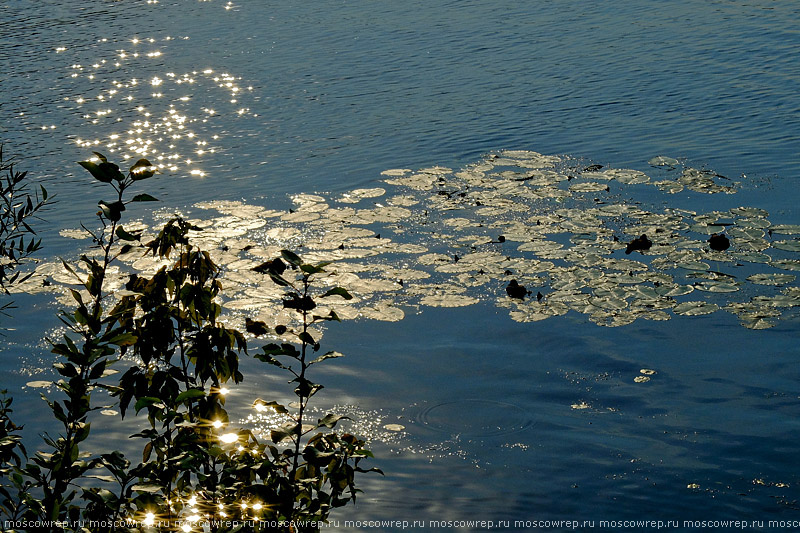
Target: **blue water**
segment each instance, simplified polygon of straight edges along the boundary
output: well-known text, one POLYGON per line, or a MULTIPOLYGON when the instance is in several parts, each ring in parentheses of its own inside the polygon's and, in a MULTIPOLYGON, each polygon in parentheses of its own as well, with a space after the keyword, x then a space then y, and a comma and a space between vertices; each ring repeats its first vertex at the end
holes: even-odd
MULTIPOLYGON (((492 150, 526 149, 650 172, 647 161, 656 154, 677 157, 743 181, 744 190, 734 197, 660 196, 652 200, 699 209, 753 205, 769 210, 772 222, 798 223, 797 167, 800 162, 800 6, 791 2, 666 2, 506 1, 316 2, 130 1, 108 2, 0 0, 1 130, 7 152, 20 154, 20 164, 60 198, 40 226, 48 256, 75 254, 75 242, 58 237, 58 230, 90 219, 101 192, 75 163, 96 150, 122 160, 124 138, 147 138, 165 154, 180 152, 179 168, 152 181, 150 192, 175 210, 209 198, 236 199, 285 208, 288 193, 316 191, 337 193, 377 184, 385 168, 468 165, 492 150), (161 122, 172 105, 197 137, 180 139, 171 150, 163 128, 128 134, 137 121, 161 122), (241 90, 235 95, 212 79, 225 72, 241 90), (175 83, 188 73, 196 82, 175 83)), ((531 520, 712 519, 781 520, 798 519, 797 416, 800 411, 796 320, 767 331, 744 331, 729 315, 602 329, 571 315, 538 324, 516 324, 492 308, 475 306, 460 310, 427 310, 398 324, 346 323, 327 332, 325 342, 348 354, 326 377, 326 403, 350 405, 408 427, 403 438, 376 440, 377 462, 388 476, 364 479, 365 496, 338 516, 343 520, 531 520), (659 371, 649 383, 633 383, 641 367, 659 371), (498 417, 499 434, 481 436, 480 426, 498 417)), ((19 387, 50 362, 40 334, 58 325, 43 299, 22 299, 0 368, 0 386, 16 391, 21 412, 35 420, 38 392, 19 387)), ((242 398, 270 381, 253 370, 253 382, 241 389, 242 398)))

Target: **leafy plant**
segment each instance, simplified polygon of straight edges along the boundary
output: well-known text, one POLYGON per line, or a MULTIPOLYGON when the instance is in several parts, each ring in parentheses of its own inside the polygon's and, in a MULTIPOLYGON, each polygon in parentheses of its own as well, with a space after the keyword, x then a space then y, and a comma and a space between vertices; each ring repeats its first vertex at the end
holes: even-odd
MULTIPOLYGON (((289 343, 268 343, 256 357, 289 373, 298 401, 288 407, 275 402, 256 401, 262 409, 271 409, 286 419, 283 425, 271 431, 271 440, 277 445, 288 443, 287 448, 268 447, 271 453, 287 472, 287 484, 278 483, 279 492, 272 496, 281 502, 278 518, 299 521, 325 520, 332 509, 356 500, 355 472, 381 471, 375 468, 365 470, 359 466, 362 460, 373 455, 365 447, 365 442, 349 434, 340 434, 331 431, 343 417, 335 414, 329 414, 312 424, 307 424, 307 410, 310 398, 324 387, 308 379, 311 366, 343 355, 339 352, 331 351, 311 359, 312 354, 320 350, 320 343, 312 336, 311 325, 326 321, 340 321, 333 309, 326 314, 314 314, 318 304, 333 296, 350 300, 352 296, 344 288, 334 287, 312 295, 311 288, 315 277, 324 273, 328 263, 306 264, 299 256, 288 250, 283 250, 280 257, 255 268, 268 275, 276 284, 286 288, 282 307, 295 311, 299 317, 299 328, 293 329, 280 325, 275 327, 275 334, 292 336, 296 341, 289 343)), ((264 322, 248 321, 247 330, 259 337, 270 330, 264 322)))
MULTIPOLYGON (((25 281, 32 273, 24 274, 17 269, 23 261, 41 248, 41 239, 36 239, 36 232, 30 224, 31 219, 36 218, 48 203, 49 199, 46 189, 40 185, 38 190, 31 194, 28 189, 27 173, 15 170, 13 160, 4 158, 2 143, 0 146, 0 202, 2 206, 0 213, 0 289, 7 294, 9 285, 25 281)), ((9 301, 0 306, 0 313, 13 306, 9 301)))
MULTIPOLYGON (((333 351, 310 360, 310 354, 320 348, 308 329, 316 322, 338 319, 333 311, 323 317, 310 313, 317 305, 310 292, 312 276, 324 272, 324 264, 306 265, 291 251, 282 251, 282 257, 299 275, 292 282, 283 275, 287 268, 280 258, 269 262, 264 272, 287 290, 283 306, 298 312, 299 331, 281 325, 271 330, 265 323, 247 320, 246 330, 253 335, 294 335, 296 343, 267 343, 255 357, 290 372, 298 400, 293 410, 274 401, 256 400, 256 408, 269 409, 285 417, 286 423, 270 432, 271 445, 260 441, 249 429, 231 430, 225 403, 225 383, 244 379, 238 368, 238 356, 247 352, 243 334, 218 324, 219 269, 207 253, 192 247, 187 235, 197 228, 178 217, 168 222, 155 239, 146 245, 148 252, 165 259, 176 251, 175 262, 150 278, 136 277, 129 282, 127 289, 136 293, 137 313, 131 333, 138 339, 132 348, 140 363, 126 371, 115 390, 123 416, 133 403, 135 412, 147 412, 149 427, 133 436, 144 439, 143 462, 133 469, 140 481, 130 489, 137 495, 130 500, 140 513, 171 523, 212 516, 211 531, 227 531, 226 520, 250 520, 255 531, 275 531, 275 526, 258 525, 261 520, 287 524, 285 531, 316 531, 332 510, 356 499, 355 472, 367 472, 358 463, 372 455, 365 447, 365 442, 351 435, 332 432, 340 417, 331 413, 313 424, 306 424, 308 401, 322 386, 307 379, 310 366, 341 355, 333 351), (281 355, 295 361, 293 366, 279 361, 281 355)), ((316 298, 351 297, 343 288, 331 288, 316 298)))
MULTIPOLYGON (((140 160, 125 174, 97 153, 100 163, 89 161, 81 163, 97 180, 111 184, 117 194, 115 202, 99 202, 100 210, 97 215, 103 229, 91 233, 100 253, 100 258, 81 256, 81 261, 88 267, 88 276, 82 277, 65 261, 63 266, 80 281, 86 292, 70 291, 77 304, 73 312, 61 312, 60 319, 70 330, 61 343, 53 343, 53 352, 63 358, 53 365, 62 377, 55 385, 66 397, 61 400, 51 400, 43 396, 60 428, 59 436, 44 435, 48 451, 38 451, 23 468, 17 467, 12 482, 21 498, 10 512, 13 519, 41 519, 53 521, 77 521, 83 512, 76 502, 77 488, 75 482, 100 463, 102 459, 89 460, 89 454, 80 451, 80 444, 90 435, 89 413, 95 409, 91 403, 91 397, 118 350, 134 343, 136 339, 126 331, 126 325, 132 318, 131 298, 124 298, 108 311, 103 310, 104 282, 116 240, 131 238, 119 224, 121 212, 125 209, 124 192, 136 181, 151 177, 156 172, 146 160, 140 160)), ((143 201, 139 196, 130 201, 143 201)))
POLYGON ((269 326, 247 319, 246 330, 256 336, 288 337, 295 342, 266 343, 255 357, 289 372, 298 402, 287 407, 273 401, 256 400, 256 408, 271 409, 285 417, 286 423, 270 432, 271 443, 261 442, 249 429, 232 429, 225 406, 225 383, 242 381, 238 358, 248 353, 244 334, 219 322, 220 270, 207 252, 194 247, 189 237, 197 228, 179 217, 169 220, 154 239, 144 245, 139 234, 125 230, 120 221, 127 202, 156 200, 143 193, 126 202, 125 193, 135 182, 154 176, 155 168, 142 158, 125 173, 99 153, 96 160, 80 162, 97 180, 111 185, 117 195, 113 201, 99 203, 100 230, 91 233, 99 254, 79 257, 89 274, 83 277, 65 261, 64 267, 79 279, 85 291, 71 290, 76 308, 59 316, 69 329, 62 342, 53 343, 53 350, 61 359, 54 365, 62 377, 56 384, 65 397, 62 401, 44 398, 62 429, 58 437, 45 436, 46 449, 27 459, 16 427, 9 419, 11 399, 0 402, 0 467, 11 483, 0 483, 0 513, 12 519, 61 521, 52 531, 76 530, 79 520, 89 518, 99 524, 92 531, 135 531, 141 525, 158 525, 162 531, 187 531, 201 524, 209 531, 235 531, 240 527, 230 520, 251 520, 249 531, 274 531, 277 520, 281 531, 317 531, 332 509, 356 500, 355 475, 362 460, 372 456, 361 439, 333 431, 341 416, 330 414, 308 425, 308 401, 322 386, 309 380, 309 367, 342 354, 332 352, 310 359, 320 348, 309 327, 319 322, 339 319, 334 312, 315 316, 318 300, 352 297, 339 286, 312 294, 312 286, 327 264, 309 265, 289 250, 258 270, 286 289, 283 306, 298 313, 297 326, 269 326), (142 441, 141 462, 134 463, 117 450, 94 457, 80 449, 91 430, 92 393, 102 387, 116 398, 123 418, 131 411, 147 414, 147 427, 131 436, 142 441), (132 275, 125 288, 111 301, 104 287, 110 264, 121 254, 138 249, 170 263, 151 276, 132 275), (108 379, 123 357, 132 364, 114 384, 108 379))

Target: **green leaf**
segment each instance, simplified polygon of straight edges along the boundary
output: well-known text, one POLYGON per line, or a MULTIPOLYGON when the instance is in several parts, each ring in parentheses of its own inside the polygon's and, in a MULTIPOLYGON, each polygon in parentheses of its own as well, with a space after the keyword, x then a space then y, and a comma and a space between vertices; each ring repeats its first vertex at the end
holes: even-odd
POLYGON ((205 396, 205 391, 201 389, 188 389, 178 395, 175 399, 175 403, 181 403, 188 399, 193 399, 205 396))
POLYGON ((81 294, 77 291, 73 289, 69 289, 73 297, 79 305, 83 306, 84 304, 81 294))
POLYGON ((293 423, 289 423, 277 429, 271 430, 270 435, 271 440, 276 444, 278 444, 282 441, 296 435, 300 425, 293 423))
POLYGON ((360 467, 356 467, 354 470, 357 472, 363 473, 374 472, 378 473, 381 475, 385 476, 384 472, 380 469, 376 467, 373 467, 369 469, 364 469, 360 467))
POLYGON ((153 441, 151 441, 147 443, 143 449, 143 463, 147 463, 149 460, 152 452, 153 446, 153 441))
POLYGON ((324 269, 316 265, 305 264, 301 265, 300 264, 300 269, 304 272, 310 275, 313 274, 324 272, 324 269))
POLYGON ((309 345, 316 345, 316 342, 314 338, 307 332, 301 332, 301 333, 297 335, 298 339, 302 342, 309 345))
POLYGON ((266 354, 255 354, 254 357, 259 360, 273 365, 283 369, 290 369, 274 357, 270 355, 266 354))
POLYGON ((284 343, 280 345, 280 346, 274 343, 271 343, 262 347, 262 349, 266 355, 286 355, 297 359, 300 357, 300 353, 294 345, 288 343, 284 343))
POLYGON ((80 275, 79 276, 76 272, 65 260, 61 259, 62 264, 68 272, 69 272, 78 280, 79 280, 82 284, 83 280, 80 275))
POLYGON ((131 487, 131 490, 138 492, 153 493, 161 492, 163 488, 159 485, 142 483, 144 484, 138 484, 131 487))
POLYGON ((288 298, 283 300, 283 307, 287 309, 295 309, 299 311, 310 311, 316 308, 316 304, 312 298, 308 296, 304 296, 300 297, 298 294, 292 293, 288 298))
POLYGON ((304 378, 299 377, 292 381, 299 383, 295 390, 296 395, 302 398, 309 398, 315 394, 324 387, 322 385, 314 383, 309 380, 304 378))
POLYGON ((344 419, 349 419, 349 417, 340 415, 331 414, 327 414, 324 418, 318 420, 317 427, 322 427, 333 428, 339 420, 344 419))
POLYGON ((141 408, 154 406, 163 409, 165 406, 160 398, 154 397, 143 397, 138 399, 135 405, 135 411, 137 412, 143 409, 141 408))
POLYGON ((278 258, 272 260, 264 262, 251 269, 252 270, 259 273, 266 274, 271 271, 281 275, 285 271, 286 267, 282 261, 278 258))
POLYGON ((157 173, 157 168, 146 159, 140 159, 130 168, 131 178, 135 181, 147 179, 151 177, 157 173))
POLYGON ((78 370, 73 364, 69 363, 56 363, 52 365, 61 375, 70 378, 74 377, 78 375, 78 370))
POLYGON ((281 250, 281 257, 293 266, 298 267, 303 263, 299 256, 292 252, 288 250, 281 250))
POLYGON ((246 318, 245 323, 245 328, 247 332, 252 334, 256 336, 260 336, 265 335, 269 333, 269 329, 265 322, 261 321, 256 321, 246 318))
POLYGON ((105 370, 106 370, 107 360, 102 360, 96 364, 91 370, 89 376, 90 379, 97 379, 101 378, 104 374, 105 370))
POLYGON ((99 164, 97 164, 91 161, 82 161, 78 163, 91 173, 93 177, 99 181, 106 183, 109 183, 114 180, 121 181, 124 179, 124 175, 119 171, 119 167, 115 164, 104 161, 99 164))
POLYGON ((118 226, 115 232, 116 236, 120 239, 126 241, 138 241, 142 238, 140 233, 132 234, 127 232, 122 226, 118 226))
POLYGON ((319 315, 315 315, 313 316, 313 320, 337 321, 341 322, 341 320, 339 316, 332 310, 330 310, 328 315, 323 316, 319 315))
POLYGON ((102 201, 98 204, 104 216, 109 220, 113 222, 118 222, 121 218, 121 212, 125 210, 125 205, 120 201, 109 203, 102 201))
POLYGON ((327 353, 318 357, 309 363, 310 365, 313 364, 318 363, 327 359, 343 357, 345 355, 336 351, 331 351, 327 353))
MULTIPOLYGON (((159 201, 158 199, 148 194, 138 194, 131 199, 131 202, 142 202, 159 201)), ((144 178, 139 178, 142 179, 144 178)))
MULTIPOLYGON (((77 429, 73 437, 75 442, 81 442, 85 440, 89 436, 90 430, 90 423, 77 423, 77 429)), ((77 452, 77 445, 72 449, 77 452)))
POLYGON ((329 452, 322 451, 312 446, 307 446, 303 452, 303 457, 309 462, 320 466, 328 463, 332 457, 336 455, 336 451, 327 451, 329 452))
POLYGON ((257 408, 266 408, 270 408, 277 413, 282 414, 287 414, 288 410, 282 405, 274 401, 266 402, 260 399, 258 399, 254 402, 253 406, 257 408))
POLYGON ((349 300, 354 297, 345 289, 341 287, 337 287, 329 290, 320 296, 323 298, 328 296, 337 295, 342 296, 345 300, 349 300))
POLYGON ((280 275, 270 271, 269 274, 273 282, 280 286, 287 286, 291 285, 289 281, 288 281, 280 275))
POLYGON ((107 341, 117 346, 132 346, 136 344, 138 337, 131 333, 124 333, 117 335, 107 341))

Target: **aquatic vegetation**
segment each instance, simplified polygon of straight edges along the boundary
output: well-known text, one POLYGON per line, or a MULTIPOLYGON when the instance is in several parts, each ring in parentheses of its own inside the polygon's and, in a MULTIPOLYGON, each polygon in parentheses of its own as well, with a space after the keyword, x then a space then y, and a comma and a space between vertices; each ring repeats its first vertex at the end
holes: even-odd
POLYGON ((271 327, 259 320, 246 320, 247 333, 280 341, 267 343, 255 357, 290 374, 298 401, 285 406, 275 401, 257 400, 254 409, 275 411, 283 422, 269 433, 271 444, 258 439, 251 430, 232 428, 224 405, 228 382, 240 383, 239 358, 248 353, 245 334, 220 322, 220 269, 208 253, 190 241, 189 234, 202 229, 179 217, 170 218, 151 239, 133 224, 121 225, 127 203, 157 200, 146 193, 127 199, 125 192, 138 182, 155 176, 157 168, 142 158, 125 173, 97 152, 94 159, 80 163, 96 180, 109 185, 117 195, 112 201, 99 201, 99 231, 87 231, 97 250, 81 256, 78 270, 65 261, 61 265, 78 289, 69 288, 73 311, 59 315, 68 329, 61 342, 51 341, 60 379, 54 384, 63 396, 56 399, 43 396, 52 413, 58 435, 45 435, 43 448, 29 458, 11 417, 11 399, 1 399, 0 508, 5 524, 51 520, 53 531, 76 531, 84 518, 100 524, 94 531, 138 531, 142 525, 163 531, 238 530, 229 520, 253 522, 252 531, 273 530, 272 522, 286 523, 278 531, 317 531, 332 510, 356 500, 355 473, 381 470, 361 468, 361 461, 373 456, 359 437, 333 430, 343 415, 328 414, 311 424, 307 412, 310 398, 323 386, 310 380, 310 367, 343 355, 333 351, 311 358, 321 347, 313 325, 339 319, 335 311, 321 308, 329 300, 352 300, 347 289, 317 281, 328 263, 307 263, 288 250, 250 269, 276 286, 283 308, 300 326, 278 324, 271 327), (90 413, 100 410, 107 416, 146 413, 147 424, 131 437, 143 441, 140 464, 133 463, 118 450, 95 455, 80 449, 91 434, 90 413), (151 259, 155 269, 130 275, 122 285, 111 263, 129 255, 151 259), (94 405, 92 395, 99 390, 109 391, 118 410, 94 405), (102 468, 108 475, 89 473, 102 468), (289 523, 313 524, 297 528, 289 523), (124 370, 116 383, 112 376, 124 370))
MULTIPOLYGON (((639 320, 660 321, 729 311, 748 329, 766 329, 795 316, 800 300, 797 278, 800 225, 773 225, 764 209, 740 206, 702 213, 676 206, 657 209, 631 199, 639 189, 658 196, 684 190, 706 195, 735 193, 738 185, 712 171, 680 168, 681 162, 657 165, 665 179, 654 180, 641 171, 579 165, 569 159, 524 151, 494 153, 458 171, 443 167, 387 170, 380 187, 362 188, 332 199, 320 194, 295 194, 292 209, 281 211, 241 202, 206 201, 180 215, 159 211, 152 220, 121 223, 125 209, 124 190, 156 172, 148 160, 139 160, 126 175, 102 156, 81 164, 98 180, 115 188, 117 198, 99 203, 101 229, 87 236, 102 251, 97 259, 85 254, 76 266, 45 261, 13 290, 50 293, 78 310, 64 317, 81 343, 65 339, 55 350, 69 361, 56 367, 69 381, 58 386, 73 398, 67 403, 50 402, 54 413, 75 411, 64 419, 65 437, 48 441, 56 459, 39 456, 39 467, 52 470, 59 457, 72 457, 88 434, 89 391, 102 385, 119 397, 119 410, 105 409, 107 415, 145 410, 151 427, 135 436, 144 439, 145 455, 137 467, 114 454, 70 465, 57 474, 62 484, 83 477, 90 466, 104 466, 119 486, 117 494, 88 488, 83 494, 96 512, 182 517, 213 511, 226 502, 247 502, 246 516, 325 518, 330 509, 355 499, 354 477, 359 461, 370 456, 362 439, 332 431, 343 415, 329 413, 308 425, 309 400, 320 388, 306 374, 313 365, 342 355, 332 351, 316 357, 327 322, 348 319, 402 320, 409 310, 493 303, 517 322, 533 322, 577 312, 602 327, 624 326, 639 320), (236 361, 247 350, 248 339, 268 338, 256 357, 292 375, 297 402, 255 401, 261 430, 231 429, 224 406, 226 380, 241 381, 236 361), (138 362, 114 385, 107 382, 116 351, 133 355, 138 362), (240 477, 243 465, 258 472, 257 481, 240 477), (261 501, 283 502, 267 509, 261 501), (257 430, 273 443, 260 441, 257 430)), ((51 489, 31 470, 17 488, 20 494, 51 489)), ((72 492, 47 513, 76 512, 72 492)), ((656 377, 655 370, 643 369, 631 381, 643 385, 656 377)), ((44 513, 34 500, 24 500, 23 512, 44 513)), ((385 424, 384 433, 403 432, 402 424, 385 424)), ((88 234, 67 230, 64 237, 81 238, 88 234)), ((591 403, 579 402, 572 409, 591 409, 591 403)), ((154 201, 143 193, 131 201, 154 201)))
MULTIPOLYGON (((501 151, 459 170, 435 166, 418 170, 393 169, 383 172, 383 186, 359 189, 332 199, 312 193, 292 196, 294 207, 287 213, 241 202, 202 202, 184 213, 195 227, 188 238, 209 251, 222 269, 223 309, 231 320, 242 321, 249 311, 268 324, 283 313, 279 292, 251 270, 286 248, 300 250, 309 262, 336 262, 324 276, 348 290, 354 299, 325 304, 343 319, 401 320, 406 312, 427 306, 454 307, 492 301, 518 322, 537 321, 577 311, 601 326, 622 326, 638 320, 668 320, 676 316, 700 316, 722 310, 735 314, 746 328, 760 329, 774 326, 779 318, 793 316, 800 302, 793 272, 800 270, 800 226, 789 224, 773 225, 764 209, 740 206, 704 213, 668 206, 658 210, 629 198, 670 194, 686 189, 701 195, 735 194, 738 184, 712 171, 683 167, 677 160, 651 159, 665 179, 652 179, 641 171, 580 165, 568 158, 523 151, 501 151), (605 187, 574 187, 598 182, 605 187)), ((54 290, 65 294, 57 264, 42 264, 23 290, 54 290)), ((162 266, 158 260, 125 253, 119 257, 128 265, 116 274, 119 285, 132 272, 153 272, 162 266)), ((159 220, 140 225, 146 234, 159 220)))

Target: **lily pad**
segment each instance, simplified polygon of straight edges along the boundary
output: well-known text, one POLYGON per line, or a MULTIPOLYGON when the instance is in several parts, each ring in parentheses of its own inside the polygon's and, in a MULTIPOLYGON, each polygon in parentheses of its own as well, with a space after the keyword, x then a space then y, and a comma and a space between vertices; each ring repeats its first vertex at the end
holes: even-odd
POLYGON ((774 241, 771 245, 775 248, 787 251, 796 252, 800 252, 800 240, 783 240, 779 241, 774 241))
POLYGON ((719 306, 715 304, 702 301, 690 301, 688 302, 680 303, 673 308, 673 312, 676 314, 686 316, 693 316, 706 315, 714 312, 718 310, 719 306))
POLYGON ((789 274, 762 273, 760 274, 755 274, 748 276, 747 280, 760 285, 784 285, 793 282, 797 276, 789 274))
POLYGON ((656 156, 648 160, 648 164, 655 167, 675 167, 679 165, 679 161, 674 158, 666 156, 656 156))

